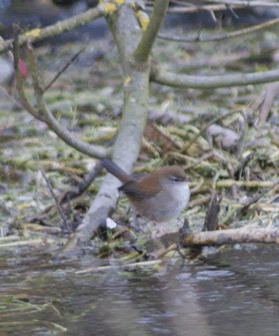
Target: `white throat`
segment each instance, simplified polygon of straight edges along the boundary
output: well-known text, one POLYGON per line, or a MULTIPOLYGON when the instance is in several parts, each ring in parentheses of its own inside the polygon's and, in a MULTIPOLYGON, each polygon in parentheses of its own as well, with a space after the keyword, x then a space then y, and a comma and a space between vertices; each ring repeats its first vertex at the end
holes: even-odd
POLYGON ((172 195, 176 200, 179 204, 181 209, 180 212, 186 206, 189 201, 190 195, 190 190, 187 182, 180 182, 173 186, 173 187, 171 190, 172 195))

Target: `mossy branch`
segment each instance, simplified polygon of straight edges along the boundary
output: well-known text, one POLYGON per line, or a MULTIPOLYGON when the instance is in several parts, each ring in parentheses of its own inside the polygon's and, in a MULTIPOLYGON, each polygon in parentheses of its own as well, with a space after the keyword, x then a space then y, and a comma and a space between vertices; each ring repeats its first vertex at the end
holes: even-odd
MULTIPOLYGON (((44 40, 48 38, 52 38, 61 35, 61 34, 72 30, 76 28, 87 24, 104 15, 104 4, 99 4, 98 6, 92 9, 87 10, 87 11, 71 17, 71 18, 60 21, 54 24, 41 29, 38 28, 30 30, 19 36, 19 46, 25 45, 28 41, 33 44, 33 43, 44 40)), ((9 39, 0 43, 0 54, 12 48, 13 40, 9 39)))
POLYGON ((168 7, 169 0, 156 0, 155 2, 153 11, 148 25, 142 36, 141 40, 134 53, 134 58, 136 62, 146 62, 150 55, 151 51, 156 39, 160 28, 164 20, 168 7))
POLYGON ((159 65, 152 64, 152 68, 151 79, 156 83, 173 87, 199 89, 212 89, 222 87, 228 87, 241 85, 258 84, 279 81, 279 68, 274 70, 256 73, 243 73, 219 76, 200 76, 182 75, 178 74, 168 71, 163 70, 159 65))

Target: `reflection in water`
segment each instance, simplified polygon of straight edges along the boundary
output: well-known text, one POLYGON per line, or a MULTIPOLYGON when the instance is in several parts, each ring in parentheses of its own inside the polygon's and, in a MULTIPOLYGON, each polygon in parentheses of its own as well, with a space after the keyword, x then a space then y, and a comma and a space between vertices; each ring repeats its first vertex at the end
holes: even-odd
MULTIPOLYGON (((91 305, 93 309, 89 309, 82 319, 70 326, 68 335, 111 335, 198 335, 212 335, 208 331, 206 319, 203 315, 197 300, 197 296, 194 288, 195 284, 188 281, 185 275, 186 282, 182 293, 180 281, 175 279, 175 274, 170 274, 162 277, 138 276, 131 274, 119 274, 115 273, 106 276, 96 284, 96 280, 91 276, 82 279, 77 277, 73 280, 76 286, 81 286, 82 290, 82 294, 70 301, 84 311, 83 303, 87 307, 91 305)), ((81 312, 75 312, 79 315, 81 312)), ((190 277, 191 273, 187 275, 190 277)))
POLYGON ((210 270, 208 273, 208 281, 199 281, 199 287, 200 303, 207 318, 209 325, 214 326, 214 335, 218 336, 225 335, 268 335, 273 336, 278 335, 279 327, 279 284, 278 280, 279 270, 278 247, 274 246, 265 246, 253 249, 247 244, 247 250, 233 251, 235 250, 228 251, 222 254, 218 261, 215 260, 215 265, 212 276, 210 270), (233 271, 233 276, 227 277, 215 278, 214 271, 221 269, 233 271))
MULTIPOLYGON (((68 329, 65 335, 129 335, 133 336, 142 335, 203 336, 212 335, 278 335, 279 326, 278 301, 279 287, 278 276, 279 272, 278 247, 266 246, 248 250, 231 249, 216 256, 212 260, 191 265, 187 264, 181 269, 175 266, 170 266, 165 274, 153 275, 114 271, 104 274, 72 274, 68 270, 56 269, 30 271, 30 267, 24 270, 23 265, 15 265, 21 273, 8 271, 7 264, 2 263, 0 273, 2 294, 21 295, 29 304, 41 306, 46 303, 51 303, 41 312, 28 316, 44 323, 52 322, 68 329)), ((32 329, 32 335, 49 335, 44 333, 32 329)), ((9 321, 14 321, 15 317, 10 316, 9 321)))

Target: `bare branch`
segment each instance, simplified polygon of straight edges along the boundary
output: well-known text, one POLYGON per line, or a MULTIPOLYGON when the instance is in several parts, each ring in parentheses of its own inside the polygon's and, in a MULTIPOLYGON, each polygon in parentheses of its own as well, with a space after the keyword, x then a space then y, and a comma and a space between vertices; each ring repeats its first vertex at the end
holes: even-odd
POLYGON ((86 48, 86 44, 85 46, 81 48, 81 50, 76 53, 65 65, 54 77, 47 86, 43 89, 43 93, 45 93, 53 84, 66 70, 74 61, 86 48))
POLYGON ((175 74, 175 73, 163 70, 160 66, 153 63, 152 68, 151 78, 154 82, 172 87, 204 89, 212 89, 220 87, 227 87, 241 85, 258 84, 277 81, 279 80, 279 69, 257 73, 243 73, 220 76, 195 76, 175 74))
POLYGON ((21 103, 26 110, 33 116, 37 119, 41 121, 45 121, 42 115, 30 104, 28 99, 23 88, 23 79, 21 75, 19 64, 19 58, 20 60, 19 53, 19 37, 20 29, 18 25, 14 25, 14 30, 15 38, 13 43, 14 51, 14 64, 16 79, 16 86, 20 97, 21 103))
POLYGON ((214 231, 194 233, 189 234, 184 238, 183 243, 186 246, 200 245, 209 246, 218 246, 227 244, 246 243, 279 243, 279 230, 277 229, 270 230, 270 229, 253 228, 249 227, 245 227, 243 228, 233 229, 218 231, 214 231))
POLYGON ((15 99, 15 98, 8 93, 1 85, 0 88, 0 89, 8 99, 9 99, 17 106, 21 109, 24 109, 24 107, 19 104, 15 99))
POLYGON ((19 45, 18 41, 19 27, 15 24, 15 28, 14 55, 14 61, 16 76, 17 83, 17 87, 21 100, 21 102, 25 109, 37 119, 44 122, 65 142, 72 147, 78 150, 83 153, 88 155, 92 157, 103 158, 110 156, 110 150, 97 146, 90 145, 81 141, 77 138, 72 135, 67 129, 62 127, 56 120, 48 109, 43 96, 43 91, 40 85, 38 70, 36 66, 35 59, 33 52, 33 48, 29 42, 27 50, 30 66, 30 71, 33 83, 36 98, 39 109, 35 109, 29 102, 26 96, 25 92, 23 88, 23 83, 19 67, 19 45))
MULTIPOLYGON (((207 12, 214 11, 223 11, 227 9, 227 6, 225 5, 205 5, 197 6, 193 4, 191 6, 187 7, 180 7, 168 8, 167 13, 172 14, 178 14, 191 13, 195 13, 205 11, 209 11, 207 12)), ((232 9, 245 8, 248 6, 233 5, 235 6, 231 6, 232 9)), ((153 9, 153 7, 148 6, 147 5, 145 9, 147 12, 151 12, 153 9)))
POLYGON ((242 1, 232 0, 205 0, 207 1, 213 3, 211 2, 217 3, 221 3, 229 5, 238 5, 252 8, 259 7, 279 7, 279 4, 274 2, 266 2, 254 1, 246 0, 242 1))
MULTIPOLYGON (((150 61, 146 62, 144 65, 137 63, 133 60, 133 54, 135 49, 139 43, 141 38, 141 34, 138 23, 133 12, 128 3, 124 3, 120 8, 116 16, 115 15, 107 16, 114 37, 117 45, 119 57, 125 78, 124 85, 124 103, 121 123, 114 147, 113 159, 126 171, 130 173, 139 153, 141 145, 141 141, 145 127, 147 118, 147 107, 149 95, 150 61)), ((69 243, 63 250, 67 251, 73 249, 83 241, 90 239, 93 233, 98 227, 101 222, 100 214, 103 216, 101 220, 105 220, 112 208, 115 208, 118 196, 118 187, 122 184, 119 180, 108 173, 95 199, 79 227, 69 243)))
POLYGON ((243 35, 252 33, 263 29, 279 23, 279 18, 277 18, 251 27, 235 31, 230 33, 224 34, 217 36, 213 36, 201 38, 200 33, 195 37, 184 38, 178 37, 169 36, 162 34, 158 34, 158 37, 162 39, 170 41, 183 42, 201 42, 218 41, 243 35))
MULTIPOLYGON (((98 18, 104 16, 104 4, 99 4, 98 6, 85 12, 81 13, 63 21, 59 21, 53 25, 40 29, 34 29, 25 33, 19 37, 19 46, 24 46, 28 40, 32 43, 57 36, 62 34, 62 33, 70 31, 80 26, 85 25, 98 18)), ((12 47, 13 41, 12 39, 0 43, 0 54, 8 50, 12 47)))
POLYGON ((98 176, 103 168, 103 167, 100 161, 99 160, 95 166, 94 166, 92 170, 91 169, 82 180, 82 181, 77 184, 76 186, 70 189, 63 193, 63 195, 60 199, 60 203, 62 204, 81 195, 91 184, 96 177, 97 176, 98 176))
POLYGON ((160 28, 164 20, 168 6, 169 0, 156 0, 149 24, 144 32, 140 42, 136 49, 134 53, 134 57, 136 62, 145 63, 150 55, 153 46, 157 37, 160 28))
MULTIPOLYGON (((35 58, 33 52, 33 48, 29 42, 27 45, 27 53, 29 61, 32 80, 39 112, 42 117, 42 119, 49 127, 52 130, 66 143, 79 151, 92 157, 100 158, 104 158, 110 156, 110 150, 104 148, 99 146, 90 145, 81 141, 77 138, 65 128, 60 125, 49 110, 45 102, 42 89, 40 85, 38 70, 36 66, 35 58)), ((38 112, 35 113, 38 114, 38 112)))
POLYGON ((67 221, 67 220, 63 211, 56 196, 50 183, 42 167, 40 166, 39 165, 39 170, 40 170, 44 178, 51 193, 53 198, 54 198, 55 202, 61 217, 63 222, 64 227, 66 230, 68 234, 70 231, 67 221))
POLYGON ((228 179, 224 180, 220 180, 216 182, 216 187, 219 188, 231 188, 234 183, 237 187, 250 188, 269 188, 274 186, 274 181, 238 181, 231 179, 228 179))

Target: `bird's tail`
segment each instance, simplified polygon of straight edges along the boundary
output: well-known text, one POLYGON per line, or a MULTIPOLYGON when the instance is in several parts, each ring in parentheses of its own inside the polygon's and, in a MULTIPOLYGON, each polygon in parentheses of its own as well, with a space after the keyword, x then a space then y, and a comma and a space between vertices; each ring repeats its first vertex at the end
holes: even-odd
POLYGON ((119 179, 122 183, 126 183, 132 179, 130 175, 129 175, 120 167, 115 163, 109 159, 104 159, 100 161, 105 169, 106 168, 107 171, 119 179))

